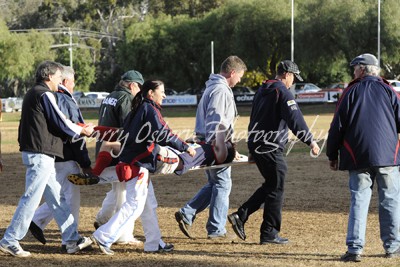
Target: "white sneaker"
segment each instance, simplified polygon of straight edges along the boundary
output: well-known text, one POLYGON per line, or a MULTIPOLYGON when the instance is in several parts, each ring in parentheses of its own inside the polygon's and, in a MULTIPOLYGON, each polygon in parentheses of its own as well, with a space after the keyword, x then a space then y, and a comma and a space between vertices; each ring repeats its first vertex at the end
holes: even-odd
POLYGON ((92 235, 91 239, 93 240, 93 241, 98 247, 103 254, 108 255, 114 255, 114 251, 104 245, 99 241, 95 238, 96 237, 92 235))
POLYGON ((31 253, 27 251, 24 251, 20 245, 11 245, 1 244, 0 242, 0 250, 4 252, 16 257, 27 257, 31 256, 31 253))
POLYGON ((72 254, 82 250, 91 245, 93 242, 90 238, 86 237, 81 237, 75 244, 75 242, 67 244, 66 248, 68 254, 72 254))
POLYGON ((129 245, 138 246, 143 244, 143 242, 133 237, 132 239, 126 240, 118 240, 114 243, 116 244, 121 245, 129 245))

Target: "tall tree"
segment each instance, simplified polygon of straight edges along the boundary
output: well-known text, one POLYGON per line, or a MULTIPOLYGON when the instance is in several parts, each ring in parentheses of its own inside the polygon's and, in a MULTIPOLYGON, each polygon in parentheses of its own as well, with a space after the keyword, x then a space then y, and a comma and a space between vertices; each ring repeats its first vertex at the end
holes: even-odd
POLYGON ((22 34, 10 33, 4 22, 0 21, 0 60, 2 63, 0 74, 0 79, 3 89, 1 93, 2 97, 9 96, 21 96, 26 92, 26 88, 32 84, 34 71, 38 63, 46 59, 54 59, 54 54, 50 50, 50 45, 53 41, 51 36, 41 34, 34 32, 22 34))

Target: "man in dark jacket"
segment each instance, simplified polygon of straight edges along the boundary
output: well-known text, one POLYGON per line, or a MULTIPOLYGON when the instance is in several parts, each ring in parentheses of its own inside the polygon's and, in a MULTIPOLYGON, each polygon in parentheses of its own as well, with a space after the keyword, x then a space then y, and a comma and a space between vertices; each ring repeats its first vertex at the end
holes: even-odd
POLYGON ((400 179, 398 166, 400 162, 398 133, 400 133, 400 103, 399 96, 387 82, 379 77, 379 63, 375 56, 368 54, 362 54, 351 61, 350 66, 354 67, 354 79, 345 90, 337 105, 336 111, 329 132, 327 143, 327 157, 328 155, 331 170, 348 170, 351 199, 346 242, 349 250, 341 257, 342 261, 360 262, 365 242, 366 222, 373 185, 376 179, 379 196, 379 216, 381 237, 387 257, 400 257, 400 238, 399 234, 400 218, 400 179), (340 153, 340 163, 337 162, 340 153))
MULTIPOLYGON (((71 212, 77 225, 79 225, 80 193, 79 187, 75 186, 65 178, 71 173, 81 172, 80 171, 79 165, 84 172, 91 172, 91 163, 86 145, 84 140, 74 141, 76 140, 65 140, 63 146, 63 154, 64 158, 56 157, 55 170, 56 168, 56 178, 61 185, 61 193, 65 198, 69 206, 71 212)), ((74 123, 80 123, 85 124, 80 110, 72 95, 75 85, 75 72, 70 66, 64 66, 62 73, 62 83, 58 86, 58 90, 56 93, 57 104, 63 114, 74 123)), ((34 237, 38 239, 41 243, 45 244, 46 240, 42 231, 53 218, 52 212, 47 203, 43 203, 35 212, 35 215, 29 228, 34 237)), ((62 242, 62 248, 64 249, 66 244, 64 240, 62 242)))
POLYGON ((278 244, 286 244, 289 240, 279 236, 281 225, 281 219, 284 191, 284 184, 287 170, 287 166, 283 154, 283 150, 288 140, 288 128, 303 142, 311 147, 311 150, 314 155, 318 155, 320 150, 318 144, 314 141, 301 112, 292 94, 288 89, 293 83, 295 77, 302 81, 298 67, 295 63, 289 60, 284 60, 278 65, 276 78, 273 80, 266 80, 258 90, 254 98, 248 131, 248 146, 250 154, 254 159, 258 168, 265 180, 261 187, 255 191, 253 195, 234 213, 228 216, 228 220, 232 225, 234 231, 241 239, 245 240, 246 236, 244 226, 250 215, 259 209, 263 203, 264 205, 263 221, 260 230, 260 245, 271 243, 278 244))
POLYGON ((19 202, 11 222, 0 242, 0 250, 13 256, 20 257, 29 257, 31 253, 22 249, 19 242, 26 234, 35 211, 43 196, 53 213, 62 235, 62 239, 66 241, 66 248, 68 253, 75 253, 89 246, 92 242, 90 238, 80 236, 77 231, 77 226, 72 217, 65 199, 60 196, 61 187, 56 178, 55 165, 55 156, 63 157, 63 145, 62 138, 73 137, 81 135, 90 136, 93 132, 93 126, 82 127, 73 123, 65 117, 57 106, 54 94, 57 90, 62 78, 61 72, 63 68, 59 63, 46 61, 40 64, 36 72, 36 84, 26 94, 23 101, 21 117, 18 133, 18 140, 23 162, 27 169, 26 174, 25 191, 19 202))

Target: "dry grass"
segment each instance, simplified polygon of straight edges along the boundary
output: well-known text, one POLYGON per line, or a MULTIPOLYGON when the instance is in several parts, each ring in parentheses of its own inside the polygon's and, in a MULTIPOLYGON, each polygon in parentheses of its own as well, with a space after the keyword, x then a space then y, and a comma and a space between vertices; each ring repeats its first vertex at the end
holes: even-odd
MULTIPOLYGON (((346 266, 350 265, 338 261, 339 256, 346 251, 345 241, 348 207, 347 173, 341 172, 332 172, 328 169, 326 157, 322 155, 316 159, 310 159, 303 144, 296 144, 287 157, 289 169, 286 186, 286 194, 281 235, 290 239, 289 245, 258 245, 259 237, 259 228, 262 218, 261 210, 251 216, 246 226, 248 240, 244 242, 238 239, 216 242, 212 242, 206 239, 205 223, 207 218, 207 212, 200 213, 192 229, 197 239, 189 240, 180 232, 174 217, 174 212, 193 196, 205 182, 203 171, 194 171, 181 177, 170 175, 153 180, 159 205, 158 213, 160 225, 165 241, 175 244, 175 251, 169 254, 151 255, 143 253, 143 248, 118 245, 112 246, 116 253, 113 257, 101 255, 96 249, 76 255, 67 255, 59 253, 60 235, 54 222, 49 225, 45 232, 48 242, 44 247, 29 234, 21 241, 23 248, 32 252, 33 256, 26 259, 19 259, 0 253, 0 266, 124 266, 300 266, 346 266)), ((3 121, 0 125, 3 136, 3 157, 6 169, 0 175, 1 184, 0 189, 0 236, 2 236, 11 219, 24 187, 24 169, 16 140, 18 123, 7 114, 3 114, 3 121)), ((373 197, 367 232, 367 243, 361 266, 400 266, 400 259, 385 259, 379 232, 377 212, 377 198, 373 197)), ((234 167, 232 171, 233 186, 230 205, 233 211, 252 194, 262 181, 256 166, 250 165, 245 167, 234 167)), ((80 232, 85 235, 90 235, 94 229, 92 225, 94 217, 109 186, 105 185, 81 187, 82 200, 80 232)), ((193 118, 171 118, 167 119, 173 129, 178 130, 193 127, 194 123, 193 118)), ((315 129, 327 130, 332 114, 323 114, 318 120, 315 129)), ((248 122, 248 116, 239 118, 236 130, 245 130, 248 122)), ((140 222, 136 222, 135 236, 143 240, 143 232, 140 222)), ((239 146, 243 153, 246 149, 245 142, 241 142, 239 146)), ((311 123, 316 115, 309 115, 306 120, 311 123)), ((90 143, 90 148, 93 152, 94 143, 90 143)), ((232 232, 228 224, 228 231, 232 232)))

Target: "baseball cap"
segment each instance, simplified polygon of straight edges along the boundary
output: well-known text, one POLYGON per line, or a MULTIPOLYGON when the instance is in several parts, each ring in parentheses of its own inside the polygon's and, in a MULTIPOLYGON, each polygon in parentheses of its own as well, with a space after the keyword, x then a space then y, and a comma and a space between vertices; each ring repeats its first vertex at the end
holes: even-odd
POLYGON ((277 68, 282 71, 283 69, 283 72, 289 72, 294 74, 296 78, 300 81, 303 81, 302 77, 300 76, 300 72, 298 67, 297 64, 290 60, 285 60, 280 62, 277 68))
POLYGON ((377 59, 374 55, 367 53, 363 54, 362 54, 356 57, 350 62, 350 66, 353 66, 361 64, 362 65, 371 65, 379 67, 379 63, 377 59))
POLYGON ((127 81, 130 82, 135 82, 141 85, 143 85, 144 81, 142 74, 140 72, 133 70, 129 70, 131 71, 128 71, 121 76, 121 80, 127 81))

